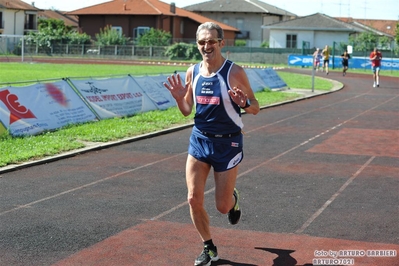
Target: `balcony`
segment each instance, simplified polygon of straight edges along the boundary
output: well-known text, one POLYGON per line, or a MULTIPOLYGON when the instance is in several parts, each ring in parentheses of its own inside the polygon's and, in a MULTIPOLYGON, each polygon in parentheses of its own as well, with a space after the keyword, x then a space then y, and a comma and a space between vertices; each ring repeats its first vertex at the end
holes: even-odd
POLYGON ((245 39, 243 40, 248 39, 250 38, 250 31, 242 31, 244 30, 240 31, 240 33, 236 34, 236 39, 245 39))

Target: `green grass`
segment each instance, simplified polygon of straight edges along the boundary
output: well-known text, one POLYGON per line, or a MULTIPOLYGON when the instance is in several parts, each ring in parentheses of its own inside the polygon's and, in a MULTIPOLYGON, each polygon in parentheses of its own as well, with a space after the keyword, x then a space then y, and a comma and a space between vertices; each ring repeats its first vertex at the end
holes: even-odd
MULTIPOLYGON (((76 125, 72 125, 53 132, 47 132, 37 136, 17 137, 12 137, 7 134, 0 135, 0 167, 12 164, 16 164, 85 147, 87 142, 104 142, 118 140, 164 129, 183 124, 192 123, 193 114, 185 118, 175 106, 167 110, 147 112, 130 117, 116 118, 76 125)), ((173 73, 173 71, 185 71, 187 66, 156 66, 102 65, 44 64, 10 63, 0 63, 0 82, 22 82, 70 77, 94 77, 116 75, 145 75, 165 73, 173 73)), ((261 106, 265 106, 275 103, 297 98, 299 95, 295 93, 268 91, 258 92, 256 96, 261 106)), ((282 72, 278 72, 280 76, 290 88, 311 89, 311 76, 302 75, 282 72)), ((332 88, 332 84, 327 80, 315 77, 315 90, 328 90, 332 88)))

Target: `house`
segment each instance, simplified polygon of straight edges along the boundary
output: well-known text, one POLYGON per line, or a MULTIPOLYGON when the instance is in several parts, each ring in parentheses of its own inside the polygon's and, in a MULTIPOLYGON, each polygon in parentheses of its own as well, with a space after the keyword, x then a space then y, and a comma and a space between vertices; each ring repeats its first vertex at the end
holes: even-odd
POLYGON ((53 19, 60 20, 64 21, 64 25, 67 26, 71 27, 73 29, 78 30, 78 17, 73 15, 68 15, 67 12, 55 10, 42 10, 38 12, 38 18, 41 19, 53 19))
POLYGON ((183 8, 186 10, 191 11, 239 29, 241 33, 235 37, 238 39, 246 40, 246 46, 260 47, 262 43, 269 40, 269 30, 261 27, 265 25, 283 21, 296 17, 296 15, 287 11, 258 0, 213 0, 198 4, 190 5, 183 8))
MULTIPOLYGON (((80 31, 89 35, 94 39, 97 33, 108 25, 117 30, 122 34, 133 39, 137 37, 147 29, 152 28, 163 30, 172 34, 172 37, 175 42, 185 41, 186 42, 195 42, 197 27, 201 24, 208 21, 215 21, 198 14, 182 9, 176 7, 175 4, 169 4, 156 0, 114 0, 108 2, 76 10, 68 13, 70 15, 75 15, 79 17, 79 25, 80 31)), ((225 39, 232 42, 239 31, 238 29, 222 23, 218 23, 224 31, 225 39)))
POLYGON ((385 37, 392 41, 391 42, 386 44, 382 48, 388 49, 392 49, 394 47, 396 25, 399 21, 391 20, 372 20, 362 19, 344 18, 340 17, 339 20, 342 21, 346 22, 354 26, 359 28, 363 31, 371 32, 377 36, 380 37, 385 37))
POLYGON ((37 31, 37 20, 39 9, 22 1, 18 0, 0 0, 0 34, 5 35, 24 35, 32 31, 37 31))
POLYGON ((348 43, 349 37, 352 34, 365 31, 351 24, 346 23, 339 20, 320 13, 316 13, 308 16, 301 17, 287 21, 279 22, 272 24, 262 26, 270 30, 270 41, 269 39, 270 48, 293 48, 297 49, 318 47, 322 48, 326 45, 333 46, 334 42, 337 43, 343 42, 348 43))
POLYGON ((386 20, 364 19, 356 19, 349 17, 340 17, 336 18, 344 22, 356 25, 360 27, 367 28, 373 31, 377 31, 381 33, 378 35, 384 36, 388 36, 386 37, 392 38, 395 36, 396 26, 399 21, 395 20, 386 20))

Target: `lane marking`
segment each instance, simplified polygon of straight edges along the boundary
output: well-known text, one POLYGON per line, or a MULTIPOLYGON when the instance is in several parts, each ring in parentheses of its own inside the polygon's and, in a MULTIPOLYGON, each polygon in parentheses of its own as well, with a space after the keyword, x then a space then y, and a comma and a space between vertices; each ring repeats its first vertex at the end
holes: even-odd
POLYGON ((321 214, 348 186, 374 159, 377 156, 373 156, 353 175, 347 180, 335 194, 333 194, 331 198, 324 203, 322 207, 313 214, 302 226, 302 227, 295 231, 295 233, 299 234, 303 233, 305 229, 309 227, 309 226, 317 217, 321 215, 321 214))
MULTIPOLYGON (((394 97, 359 114, 332 127, 299 144, 299 145, 295 146, 290 149, 285 151, 266 161, 254 167, 250 168, 243 172, 237 175, 237 179, 275 160, 302 146, 307 144, 316 139, 334 130, 339 128, 343 125, 356 118, 370 111, 399 97, 398 95, 394 97)), ((188 205, 188 202, 184 202, 150 219, 151 220, 157 220, 182 207, 188 205)), ((256 128, 250 131, 246 131, 247 135, 250 132, 254 132, 258 130, 262 129, 268 126, 272 125, 288 120, 287 118, 256 128)), ((290 118, 294 118, 298 116, 312 112, 341 102, 339 102, 332 104, 307 112, 290 117, 290 118)), ((216 187, 214 187, 204 192, 205 196, 206 195, 214 191, 216 187)), ((317 214, 312 221, 317 218, 317 214)), ((347 99, 341 101, 342 102, 349 100, 347 99)), ((357 96, 351 98, 357 98, 357 96)), ((314 216, 313 215, 308 221, 314 216)), ((350 178, 347 182, 351 180, 350 178)), ((300 229, 296 231, 297 233, 300 229)), ((368 94, 366 93, 361 95, 368 94)))
POLYGON ((66 194, 88 187, 93 186, 95 185, 103 182, 126 174, 132 172, 151 166, 155 164, 169 160, 182 155, 187 154, 187 152, 183 152, 185 153, 181 153, 168 157, 164 158, 160 160, 149 163, 138 167, 121 172, 87 184, 68 190, 62 192, 54 195, 37 200, 23 205, 19 205, 18 207, 5 211, 1 212, 0 215, 1 216, 8 213, 19 210, 20 209, 27 208, 39 203, 55 198, 59 197, 66 194))
MULTIPOLYGON (((173 156, 169 157, 156 161, 122 172, 116 174, 81 186, 35 201, 34 201, 0 213, 0 216, 21 209, 30 207, 34 205, 78 190, 95 185, 102 182, 106 181, 143 168, 148 167, 161 162, 169 160, 182 155, 187 154, 187 151, 173 156)), ((357 115, 311 138, 290 149, 285 151, 274 157, 258 165, 243 172, 237 176, 237 179, 252 171, 273 161, 302 146, 335 129, 350 121, 355 118, 368 112, 390 101, 395 99, 399 96, 396 96, 384 102, 357 115)), ((369 93, 364 93, 356 96, 315 109, 283 119, 254 129, 245 133, 257 131, 263 128, 279 123, 310 113, 350 100, 367 94, 369 93)), ((189 204, 185 201, 166 211, 150 219, 153 220, 157 220, 178 209, 189 204)), ((212 188, 205 192, 205 194, 209 194, 215 190, 215 188, 212 188)))

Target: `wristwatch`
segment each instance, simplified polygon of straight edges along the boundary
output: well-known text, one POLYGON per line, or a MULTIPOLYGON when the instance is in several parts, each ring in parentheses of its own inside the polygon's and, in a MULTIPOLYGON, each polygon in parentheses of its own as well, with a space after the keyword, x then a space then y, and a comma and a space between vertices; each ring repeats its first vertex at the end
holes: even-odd
POLYGON ((247 98, 245 106, 243 107, 239 106, 243 109, 245 109, 251 106, 251 103, 249 99, 247 98))

